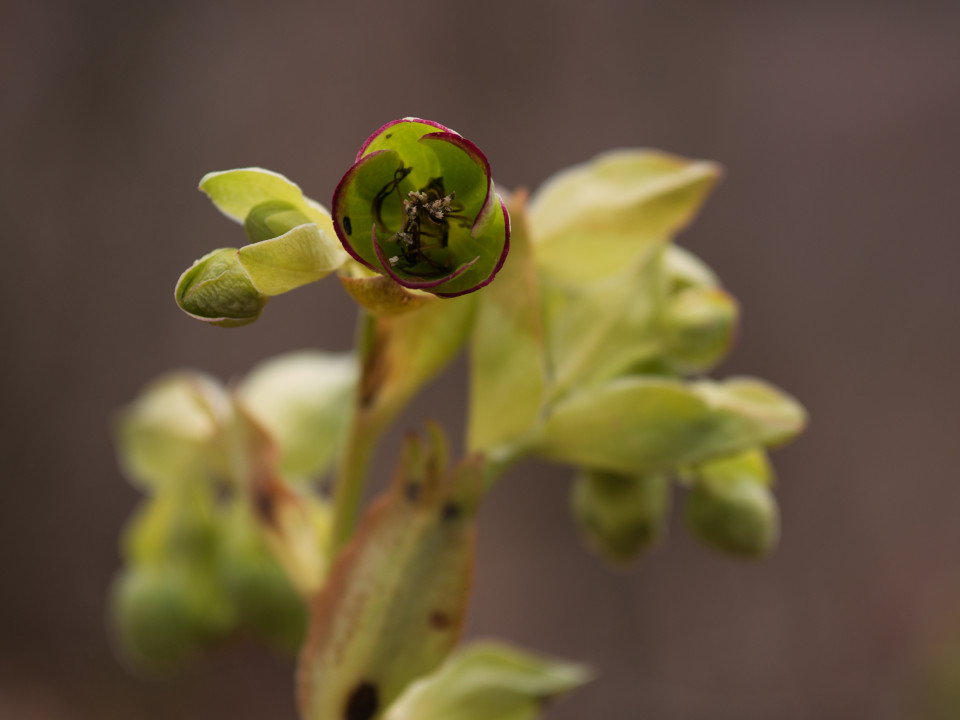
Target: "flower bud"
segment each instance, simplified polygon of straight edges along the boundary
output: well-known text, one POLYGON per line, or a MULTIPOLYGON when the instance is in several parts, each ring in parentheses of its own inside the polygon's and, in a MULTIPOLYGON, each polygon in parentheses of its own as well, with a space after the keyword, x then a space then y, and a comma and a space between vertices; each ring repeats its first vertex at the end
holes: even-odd
POLYGON ((222 248, 211 252, 198 260, 182 274, 177 284, 175 295, 178 304, 183 311, 195 318, 222 327, 236 327, 255 322, 269 299, 259 292, 239 262, 235 248, 222 248))
POLYGON ((430 121, 408 118, 385 124, 364 143, 352 168, 344 175, 333 196, 333 217, 335 230, 345 250, 363 265, 388 276, 404 287, 424 290, 446 297, 470 293, 489 283, 503 264, 509 244, 509 223, 503 203, 495 192, 487 159, 474 144, 444 126, 430 121))
POLYGON ((238 506, 225 521, 218 568, 220 579, 226 592, 237 609, 240 623, 252 629, 270 645, 283 652, 292 653, 299 648, 306 634, 308 616, 305 603, 270 552, 260 536, 245 506, 238 506))
POLYGON ((113 614, 118 643, 124 655, 138 665, 157 670, 170 670, 183 663, 197 648, 198 644, 192 623, 189 593, 183 578, 162 568, 134 566, 125 570, 113 586, 113 614))
POLYGON ((779 534, 779 515, 776 501, 770 490, 770 469, 765 457, 760 451, 753 451, 702 464, 694 472, 693 484, 686 500, 685 515, 688 526, 699 539, 712 548, 733 555, 745 557, 762 557, 772 551, 777 542, 779 534))
POLYGON ((113 585, 112 614, 120 650, 131 661, 147 670, 162 671, 174 670, 186 661, 207 642, 224 634, 233 624, 232 612, 207 573, 179 563, 171 562, 158 566, 135 565, 126 568, 113 585))
POLYGON ((665 476, 656 474, 631 476, 593 469, 583 469, 576 478, 572 487, 571 508, 580 530, 589 546, 607 562, 616 565, 629 563, 661 540, 665 532, 665 524, 670 498, 669 482, 665 476))
POLYGON ((668 359, 681 373, 695 373, 704 372, 721 360, 729 350, 735 335, 738 317, 737 303, 729 294, 718 288, 692 288, 680 292, 670 299, 664 313, 663 322, 663 335, 668 359))

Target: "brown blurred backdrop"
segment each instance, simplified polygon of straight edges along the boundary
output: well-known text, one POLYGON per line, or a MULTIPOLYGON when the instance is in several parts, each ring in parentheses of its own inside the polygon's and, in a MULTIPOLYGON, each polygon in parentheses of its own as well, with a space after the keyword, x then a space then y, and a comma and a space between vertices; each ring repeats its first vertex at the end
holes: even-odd
MULTIPOLYGON (((745 308, 741 341, 719 374, 753 373, 795 392, 813 413, 809 434, 776 455, 785 532, 780 549, 768 562, 747 565, 715 556, 694 543, 675 520, 669 541, 630 575, 610 575, 580 547, 565 511, 568 470, 532 463, 517 468, 492 497, 483 513, 479 568, 469 631, 594 663, 600 680, 551 711, 552 719, 717 720, 899 718, 921 637, 935 624, 937 608, 960 607, 960 483, 957 476, 957 303, 960 94, 960 4, 945 2, 772 2, 664 1, 376 3, 195 0, 3 1, 0 5, 0 192, 2 331, 0 418, 0 717, 13 720, 294 719, 290 664, 252 647, 230 648, 168 683, 137 679, 115 662, 104 629, 104 596, 118 561, 115 539, 139 496, 119 477, 108 434, 110 413, 166 368, 194 365, 229 379, 268 355, 308 346, 344 349, 351 343, 354 310, 334 280, 276 299, 253 327, 225 332, 192 322, 175 308, 171 288, 182 269, 209 248, 239 242, 236 232, 194 188, 205 171, 257 164, 286 173, 324 203, 364 138, 384 121, 407 115, 433 118, 460 130, 486 151, 500 184, 534 187, 552 172, 609 148, 644 145, 724 162, 728 175, 682 242, 710 262, 745 308)), ((432 386, 401 423, 413 428, 432 415, 462 430, 463 365, 432 386)), ((392 465, 395 436, 378 457, 382 472, 392 465)))

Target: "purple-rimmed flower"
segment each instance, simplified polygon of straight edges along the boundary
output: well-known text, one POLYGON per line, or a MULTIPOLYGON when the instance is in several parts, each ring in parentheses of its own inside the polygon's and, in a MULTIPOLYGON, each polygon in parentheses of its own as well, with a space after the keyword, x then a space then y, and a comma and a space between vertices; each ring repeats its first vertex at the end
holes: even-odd
POLYGON ((487 158, 473 143, 438 123, 407 117, 384 125, 363 144, 355 163, 340 181, 332 200, 335 231, 347 252, 363 265, 387 275, 404 287, 423 290, 448 298, 474 291, 490 282, 504 262, 509 246, 509 219, 500 197, 495 192, 487 158))

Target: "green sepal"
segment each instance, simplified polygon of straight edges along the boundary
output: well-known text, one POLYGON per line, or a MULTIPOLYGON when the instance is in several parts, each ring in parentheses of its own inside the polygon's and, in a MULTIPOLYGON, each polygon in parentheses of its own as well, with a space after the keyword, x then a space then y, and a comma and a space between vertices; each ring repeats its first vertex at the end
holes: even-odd
POLYGON ((801 405, 793 398, 761 381, 747 378, 736 378, 720 383, 706 381, 690 383, 655 377, 624 377, 571 396, 555 406, 540 432, 533 448, 545 458, 627 474, 668 472, 677 466, 699 462, 759 445, 769 446, 784 443, 799 433, 805 425, 806 415, 801 405))
POLYGON ((175 291, 176 302, 185 313, 199 320, 223 327, 238 327, 252 323, 259 317, 269 298, 260 293, 240 263, 235 248, 222 248, 213 251, 199 259, 180 276, 175 291))
POLYGON ((387 711, 384 720, 534 720, 540 717, 549 702, 591 681, 591 673, 582 665, 530 653, 499 642, 486 641, 473 644, 457 652, 434 674, 412 685, 387 711))
POLYGON ((632 264, 654 246, 663 244, 691 220, 720 175, 720 167, 711 162, 690 160, 649 150, 619 150, 603 154, 587 163, 562 171, 546 181, 532 198, 530 209, 530 222, 538 252, 538 263, 544 272, 561 279, 577 282, 599 278, 632 264))
POLYGON ((615 566, 621 566, 633 562, 644 552, 660 542, 665 534, 667 517, 670 505, 670 482, 664 474, 627 475, 592 469, 583 469, 577 474, 571 489, 571 510, 583 537, 589 547, 605 561, 615 566))
POLYGON ((714 549, 731 555, 750 558, 766 556, 775 548, 779 535, 779 514, 776 501, 771 491, 772 471, 764 453, 758 450, 753 450, 701 464, 692 470, 693 481, 686 499, 685 516, 687 526, 704 543, 714 549))
POLYGON ((387 275, 376 274, 368 268, 352 260, 341 267, 338 277, 345 290, 358 304, 372 315, 380 317, 395 317, 421 308, 438 300, 437 296, 424 291, 406 288, 400 285, 387 275))

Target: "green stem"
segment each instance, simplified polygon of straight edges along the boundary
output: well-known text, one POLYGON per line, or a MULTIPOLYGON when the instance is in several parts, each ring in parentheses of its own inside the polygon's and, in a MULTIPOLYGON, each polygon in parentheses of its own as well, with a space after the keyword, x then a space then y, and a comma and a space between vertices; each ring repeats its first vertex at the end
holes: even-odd
POLYGON ((333 523, 331 541, 331 551, 334 556, 348 542, 354 531, 365 489, 367 472, 374 449, 382 433, 382 423, 374 422, 374 417, 359 410, 355 413, 348 435, 345 448, 339 464, 333 498, 333 523))

